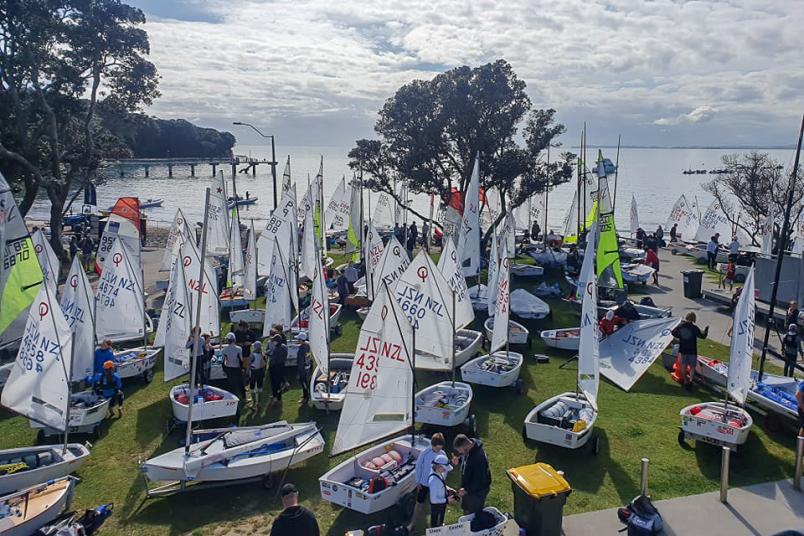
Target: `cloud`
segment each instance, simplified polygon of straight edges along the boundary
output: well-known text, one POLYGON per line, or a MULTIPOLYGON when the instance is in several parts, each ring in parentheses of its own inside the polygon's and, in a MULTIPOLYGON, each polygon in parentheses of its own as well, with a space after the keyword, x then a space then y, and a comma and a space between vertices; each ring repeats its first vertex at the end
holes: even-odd
POLYGON ((718 111, 717 109, 711 106, 704 105, 696 108, 690 112, 685 114, 681 114, 673 117, 660 118, 652 122, 657 125, 668 126, 673 126, 683 124, 692 124, 709 121, 718 111))
MULTIPOLYGON (((191 9, 168 9, 154 0, 128 0, 143 7, 150 18, 145 27, 151 39, 152 58, 162 76, 162 96, 149 112, 157 116, 186 117, 219 128, 239 119, 261 124, 294 144, 351 144, 356 137, 371 136, 376 112, 401 84, 461 65, 477 65, 504 57, 526 83, 535 106, 554 107, 570 129, 567 136, 571 141, 584 119, 591 120, 592 142, 615 143, 618 132, 633 144, 725 144, 746 134, 738 131, 749 124, 758 143, 786 143, 792 111, 804 109, 800 78, 790 74, 790 65, 799 65, 798 28, 804 26, 804 4, 794 2, 779 10, 778 0, 731 0, 727 2, 615 0, 510 0, 502 3, 489 0, 410 0, 403 5, 395 0, 263 0, 183 0, 191 9), (667 129, 672 125, 702 124, 717 113, 706 129, 667 129)), ((237 134, 248 142, 250 134, 237 134)))

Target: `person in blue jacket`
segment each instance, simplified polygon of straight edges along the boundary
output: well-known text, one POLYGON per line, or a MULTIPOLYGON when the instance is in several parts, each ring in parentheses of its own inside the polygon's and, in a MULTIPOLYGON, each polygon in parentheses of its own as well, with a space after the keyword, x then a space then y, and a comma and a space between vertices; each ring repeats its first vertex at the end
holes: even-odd
POLYGON ((100 342, 99 346, 95 351, 93 369, 93 376, 103 372, 105 362, 109 361, 113 361, 114 357, 111 341, 107 339, 100 342))
POLYGON ((118 416, 122 418, 122 409, 124 397, 122 389, 122 381, 119 375, 115 371, 115 363, 110 360, 103 363, 103 372, 95 374, 88 382, 93 386, 94 390, 106 398, 111 399, 110 407, 117 406, 118 412, 118 416))

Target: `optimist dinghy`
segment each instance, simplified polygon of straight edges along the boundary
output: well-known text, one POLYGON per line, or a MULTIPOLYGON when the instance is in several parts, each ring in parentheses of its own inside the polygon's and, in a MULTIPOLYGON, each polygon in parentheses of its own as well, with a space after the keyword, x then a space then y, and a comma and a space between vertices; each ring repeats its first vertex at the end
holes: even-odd
POLYGON ((238 483, 245 480, 258 478, 268 482, 273 474, 297 465, 324 451, 324 442, 316 423, 290 423, 280 421, 275 423, 257 426, 201 430, 194 431, 192 442, 188 449, 181 447, 150 459, 140 466, 140 470, 148 482, 167 483, 161 487, 146 490, 148 496, 163 495, 179 491, 189 483, 218 482, 238 483), (211 435, 212 439, 202 439, 211 435))
POLYGON ((88 457, 90 452, 87 446, 75 443, 69 443, 65 450, 60 446, 51 445, 10 449, 0 451, 0 495, 5 495, 14 491, 34 486, 39 483, 57 479, 76 471, 81 467, 88 457))
POLYGON ((543 276, 544 272, 544 267, 530 264, 515 263, 511 265, 511 275, 524 278, 527 277, 539 277, 543 276))
POLYGON ((590 438, 594 437, 593 447, 596 454, 599 448, 599 438, 592 432, 598 416, 597 396, 599 385, 600 334, 597 319, 597 283, 594 271, 597 225, 591 229, 582 268, 582 280, 586 281, 582 297, 581 338, 579 347, 577 391, 557 395, 539 404, 526 416, 523 427, 523 434, 525 438, 566 448, 577 449, 589 442, 590 438))
MULTIPOLYGON (((310 312, 308 306, 301 314, 301 321, 298 315, 293 318, 290 329, 291 333, 296 334, 309 328, 309 318, 310 312)), ((339 320, 342 308, 342 305, 338 303, 329 303, 329 320, 328 324, 331 330, 335 330, 339 320)))
MULTIPOLYGON (((101 424, 107 416, 109 411, 110 400, 89 390, 71 394, 70 399, 69 432, 81 434, 96 434, 101 424)), ((39 422, 31 420, 30 424, 31 428, 40 430, 40 434, 44 437, 49 437, 63 434, 63 431, 50 426, 46 426, 39 422)))
POLYGON ((566 329, 545 330, 540 332, 540 337, 547 346, 559 349, 566 350, 578 351, 580 344, 581 332, 581 328, 564 328, 566 329))
POLYGON ((124 350, 114 353, 114 360, 116 364, 116 371, 122 379, 126 379, 141 376, 147 384, 153 379, 153 370, 162 348, 149 346, 141 347, 143 346, 124 350))
POLYGON ((526 253, 538 264, 547 268, 560 269, 566 267, 567 261, 567 253, 561 249, 546 247, 548 248, 532 249, 526 253))
POLYGON ((539 298, 523 289, 515 289, 510 296, 510 307, 512 312, 521 318, 532 320, 538 320, 546 318, 550 313, 550 306, 539 298))
POLYGON ((622 265, 622 274, 624 283, 632 284, 639 283, 644 285, 651 279, 655 271, 655 269, 644 264, 635 263, 637 264, 626 264, 622 265))
MULTIPOLYGON (((192 418, 193 422, 232 417, 237 413, 239 398, 233 394, 223 389, 211 386, 202 385, 195 388, 196 397, 193 402, 192 418)), ((189 384, 181 384, 171 388, 170 397, 174 419, 180 422, 188 422, 190 388, 189 384)))
POLYGON ((471 301, 472 307, 474 311, 487 311, 488 307, 489 291, 487 286, 479 283, 478 285, 474 285, 468 288, 468 295, 471 301))
POLYGON ((467 426, 474 434, 476 426, 474 415, 469 415, 470 408, 473 396, 472 388, 469 384, 461 382, 444 381, 427 387, 416 393, 415 402, 415 418, 417 422, 443 427, 467 426))
POLYGON ((40 484, 24 489, 12 494, 0 497, 0 532, 5 536, 29 536, 58 517, 65 509, 69 508, 74 481, 70 476, 61 479, 40 484))
MULTIPOLYGON (((526 345, 530 343, 530 338, 529 330, 523 325, 515 321, 509 319, 508 335, 510 344, 521 345, 526 345)), ((487 339, 491 341, 494 328, 494 317, 489 317, 484 323, 485 334, 487 339)))
POLYGON ((724 402, 705 402, 685 407, 680 411, 681 427, 678 437, 679 444, 687 439, 691 439, 729 448, 733 450, 746 442, 753 422, 751 417, 742 407, 751 389, 751 368, 753 352, 755 320, 754 274, 752 266, 735 310, 733 335, 731 340, 730 355, 724 402), (736 403, 729 406, 729 397, 736 403))
MULTIPOLYGON (((455 367, 459 367, 467 362, 479 352, 482 346, 483 340, 483 335, 481 332, 469 329, 459 329, 455 331, 454 344, 454 361, 455 367)), ((435 356, 426 352, 421 351, 417 351, 416 356, 417 362, 416 366, 417 370, 421 370, 440 371, 445 369, 439 366, 432 366, 431 363, 435 361, 435 356)))
POLYGON ((321 368, 316 366, 311 377, 310 384, 311 401, 316 409, 323 410, 340 411, 343 406, 354 360, 354 354, 340 353, 334 353, 329 355, 328 374, 324 374, 321 368))

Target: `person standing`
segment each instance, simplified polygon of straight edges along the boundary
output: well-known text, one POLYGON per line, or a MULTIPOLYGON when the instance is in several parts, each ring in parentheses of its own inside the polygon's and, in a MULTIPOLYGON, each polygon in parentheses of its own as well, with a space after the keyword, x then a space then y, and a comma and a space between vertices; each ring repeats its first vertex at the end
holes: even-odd
POLYGON ((713 270, 715 269, 718 246, 718 244, 716 239, 713 235, 707 245, 707 262, 709 270, 713 270))
POLYGON ((310 400, 310 384, 312 369, 312 358, 307 333, 302 331, 295 337, 298 342, 297 363, 297 371, 298 379, 300 383, 302 391, 302 397, 299 402, 299 406, 307 406, 310 400))
POLYGON ((409 225, 408 235, 413 237, 413 241, 415 245, 418 239, 418 229, 415 221, 414 221, 409 225))
POLYGON ((642 249, 644 245, 646 234, 644 230, 641 227, 636 230, 636 234, 637 248, 642 249))
POLYGON ((430 232, 430 225, 424 220, 422 227, 422 238, 421 242, 425 249, 429 252, 430 232))
POLYGON ((266 362, 262 350, 261 341, 255 341, 252 346, 251 353, 249 357, 249 389, 251 396, 251 404, 255 409, 259 409, 259 398, 263 388, 266 371, 266 362))
POLYGON ((530 231, 530 236, 531 240, 536 241, 537 241, 541 232, 541 229, 539 224, 538 221, 534 220, 530 231))
POLYGON ((338 299, 338 303, 342 305, 342 306, 346 304, 346 301, 349 295, 349 283, 344 271, 342 271, 338 277, 336 281, 336 288, 339 296, 338 299))
POLYGON ((358 271, 353 262, 350 261, 347 265, 344 270, 344 274, 347 280, 349 289, 348 287, 349 294, 355 294, 355 284, 359 277, 358 271))
POLYGON ((644 250, 646 251, 652 249, 657 252, 658 248, 658 240, 654 234, 650 234, 645 237, 644 244, 644 250))
POLYGON ((277 405, 282 403, 282 393, 285 381, 284 372, 288 352, 286 346, 279 335, 274 335, 270 352, 269 372, 270 376, 272 391, 272 398, 269 404, 271 406, 277 405))
POLYGON ((417 491, 416 502, 413 514, 409 527, 409 531, 412 535, 416 523, 423 510, 424 505, 428 503, 429 495, 429 485, 434 461, 437 456, 442 455, 446 461, 444 450, 446 443, 443 433, 437 432, 430 437, 430 446, 426 448, 421 452, 416 460, 415 471, 415 475, 417 486, 417 491))
POLYGON ((110 339, 105 339, 99 344, 99 348, 96 349, 94 354, 93 369, 93 374, 98 374, 103 372, 104 368, 104 364, 108 361, 114 361, 114 354, 112 348, 112 343, 110 339))
POLYGON ((664 234, 663 228, 660 224, 654 234, 657 240, 657 247, 664 247, 665 245, 663 238, 664 234))
POLYGON ((697 339, 704 339, 708 336, 709 326, 702 330, 695 324, 696 316, 694 312, 689 312, 681 323, 672 330, 671 334, 679 340, 680 368, 679 374, 680 378, 680 382, 684 389, 691 390, 696 370, 698 352, 697 351, 697 339), (689 379, 687 379, 687 370, 688 366, 690 370, 689 379))
POLYGON ((211 334, 207 333, 202 334, 203 340, 203 350, 202 357, 198 365, 198 369, 197 381, 198 385, 204 385, 208 384, 210 379, 212 362, 214 355, 214 348, 211 342, 211 334))
POLYGON ((783 351, 785 360, 784 371, 784 376, 789 377, 793 377, 797 360, 799 355, 804 355, 802 348, 802 343, 798 333, 798 325, 794 323, 788 324, 788 331, 782 340, 783 351))
POLYGON ((736 235, 734 235, 730 244, 729 245, 729 254, 730 260, 735 261, 739 254, 740 244, 738 240, 736 235))
POLYGON ((671 242, 676 242, 678 237, 677 232, 677 223, 674 223, 670 230, 670 238, 671 242))
POLYGON ((227 344, 223 349, 223 371, 227 378, 229 386, 231 392, 237 395, 241 400, 245 400, 245 389, 243 381, 242 366, 243 355, 242 348, 236 344, 236 337, 233 332, 229 332, 226 336, 227 344))
POLYGON ((70 240, 69 246, 70 260, 74 259, 77 254, 78 250, 79 250, 77 241, 76 236, 72 236, 70 240))
POLYGON ((196 326, 193 327, 186 343, 185 348, 189 350, 190 359, 191 359, 190 363, 192 368, 192 359, 196 359, 196 384, 200 386, 205 383, 200 379, 203 377, 202 369, 203 367, 202 363, 204 351, 204 342, 200 335, 201 331, 200 327, 196 326))
POLYGON ((736 266, 730 256, 730 259, 727 265, 723 281, 723 288, 725 289, 726 285, 728 285, 730 291, 734 291, 733 290, 734 283, 736 279, 736 266))
POLYGON ((488 460, 481 441, 477 439, 471 439, 461 433, 454 438, 453 447, 460 453, 460 457, 454 454, 452 460, 453 465, 461 465, 461 486, 457 493, 462 501, 461 506, 465 514, 475 514, 484 508, 486 498, 490 490, 492 480, 488 460))
POLYGON ((407 252, 409 257, 412 258, 413 251, 415 248, 415 239, 412 234, 409 233, 407 238, 406 247, 407 252))
POLYGON ((281 498, 283 506, 283 510, 274 521, 270 533, 271 536, 319 536, 320 533, 316 518, 312 512, 303 506, 298 504, 298 498, 299 494, 296 486, 290 483, 285 483, 281 489, 281 498))
POLYGON ((431 516, 430 528, 443 527, 447 504, 451 501, 452 491, 446 484, 446 479, 452 468, 445 454, 440 453, 432 460, 431 469, 428 478, 428 492, 430 504, 431 516))
POLYGON ((86 270, 92 270, 92 254, 94 250, 94 244, 92 239, 87 232, 79 245, 82 254, 82 258, 86 270))
POLYGON ((798 324, 799 316, 799 311, 798 306, 796 300, 791 300, 788 305, 785 316, 785 325, 798 324))
POLYGON ((659 286, 658 276, 659 272, 660 264, 659 258, 655 250, 651 249, 646 250, 645 264, 654 269, 653 276, 653 281, 655 286, 659 286))
POLYGON ((251 352, 251 345, 256 339, 253 332, 250 328, 248 323, 244 320, 240 320, 234 333, 236 338, 236 341, 243 351, 243 355, 247 360, 251 352))

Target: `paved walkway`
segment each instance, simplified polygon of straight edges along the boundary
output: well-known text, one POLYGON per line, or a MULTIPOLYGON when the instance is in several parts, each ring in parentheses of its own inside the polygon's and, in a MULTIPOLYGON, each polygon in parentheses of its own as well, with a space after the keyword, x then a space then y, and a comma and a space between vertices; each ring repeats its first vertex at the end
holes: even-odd
MULTIPOLYGON (((719 492, 715 492, 659 501, 655 503, 663 518, 666 535, 747 536, 768 536, 787 530, 804 530, 804 493, 794 490, 790 481, 778 481, 729 490, 728 503, 724 504, 719 501, 719 492)), ((563 520, 563 532, 565 536, 588 536, 615 535, 624 526, 619 522, 615 508, 611 509, 568 516, 563 520)))

